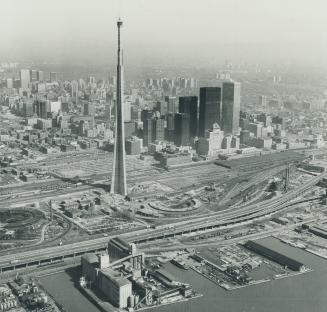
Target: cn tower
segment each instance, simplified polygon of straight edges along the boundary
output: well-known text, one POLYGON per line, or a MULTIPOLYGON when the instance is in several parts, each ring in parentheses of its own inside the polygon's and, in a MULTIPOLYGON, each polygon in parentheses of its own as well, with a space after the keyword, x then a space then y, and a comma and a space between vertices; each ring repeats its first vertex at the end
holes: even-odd
POLYGON ((115 114, 116 125, 115 130, 115 137, 114 150, 113 165, 111 187, 110 193, 115 194, 120 194, 126 197, 127 193, 126 178, 125 153, 125 146, 124 123, 124 115, 123 92, 123 56, 121 46, 121 30, 123 23, 119 18, 117 23, 118 31, 118 48, 117 77, 116 107, 115 114))

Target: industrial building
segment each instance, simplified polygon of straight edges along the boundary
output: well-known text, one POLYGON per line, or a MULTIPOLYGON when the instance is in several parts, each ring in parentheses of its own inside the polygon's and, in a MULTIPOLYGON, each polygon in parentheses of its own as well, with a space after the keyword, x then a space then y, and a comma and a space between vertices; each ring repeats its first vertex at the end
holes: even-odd
POLYGON ((284 255, 272 249, 267 247, 260 243, 256 241, 248 241, 245 243, 245 247, 250 250, 276 262, 294 271, 303 271, 305 268, 304 264, 291 258, 284 255))
POLYGON ((135 244, 131 244, 122 239, 118 237, 111 239, 108 244, 108 249, 110 257, 113 258, 118 259, 123 258, 131 254, 135 254, 136 252, 136 246, 135 244))
POLYGON ((92 254, 87 254, 82 256, 81 262, 82 266, 82 273, 85 278, 92 284, 115 306, 122 308, 126 308, 128 305, 129 297, 133 296, 132 295, 132 283, 118 272, 109 267, 110 265, 109 255, 107 254, 98 255, 92 254))
POLYGON ((113 303, 116 306, 120 308, 126 308, 128 305, 128 301, 132 294, 132 283, 126 278, 121 276, 120 273, 109 268, 107 268, 99 271, 98 280, 98 286, 104 294, 108 297, 109 301, 113 303))
POLYGON ((323 226, 310 226, 309 228, 309 232, 313 233, 313 234, 321 237, 327 239, 327 228, 323 226))

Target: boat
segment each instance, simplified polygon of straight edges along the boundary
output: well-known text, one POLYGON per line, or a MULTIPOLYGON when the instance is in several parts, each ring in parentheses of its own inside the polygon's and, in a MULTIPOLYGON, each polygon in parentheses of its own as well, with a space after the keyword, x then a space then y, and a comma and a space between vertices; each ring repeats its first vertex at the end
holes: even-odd
POLYGON ((176 266, 182 269, 187 270, 189 269, 189 267, 184 261, 176 259, 172 259, 170 262, 176 266))

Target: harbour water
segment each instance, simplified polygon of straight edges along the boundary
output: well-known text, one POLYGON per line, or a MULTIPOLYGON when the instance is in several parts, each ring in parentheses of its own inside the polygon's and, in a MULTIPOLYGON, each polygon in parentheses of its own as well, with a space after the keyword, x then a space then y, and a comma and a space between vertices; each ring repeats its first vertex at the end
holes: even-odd
MULTIPOLYGON (((273 281, 258 285, 251 286, 236 290, 230 291, 226 291, 198 274, 192 270, 186 271, 178 268, 169 262, 165 268, 172 273, 178 280, 191 284, 193 288, 205 296, 186 302, 173 304, 151 309, 146 311, 153 312, 221 312, 306 312, 327 312, 327 260, 323 259, 299 249, 294 248, 280 242, 276 239, 270 238, 264 239, 266 244, 281 252, 302 262, 307 266, 313 269, 313 271, 305 274, 273 281)), ((64 272, 42 279, 42 283, 49 289, 55 298, 70 312, 98 312, 99 310, 82 295, 78 289, 72 289, 74 284, 70 277, 64 272)))
POLYGON ((61 304, 67 312, 102 312, 86 297, 82 293, 76 285, 76 280, 78 281, 79 277, 73 269, 68 272, 62 272, 40 278, 41 283, 52 296, 54 300, 61 304))

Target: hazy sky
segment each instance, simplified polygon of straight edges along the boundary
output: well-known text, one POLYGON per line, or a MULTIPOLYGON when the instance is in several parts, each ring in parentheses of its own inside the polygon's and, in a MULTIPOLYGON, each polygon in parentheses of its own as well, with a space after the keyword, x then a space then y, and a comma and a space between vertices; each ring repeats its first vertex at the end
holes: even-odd
POLYGON ((213 64, 222 62, 226 59, 265 62, 290 62, 321 65, 327 66, 327 0, 322 0, 0 0, 0 37, 1 41, 0 56, 4 60, 40 60, 66 62, 114 63, 116 44, 116 20, 120 15, 124 21, 123 38, 125 62, 133 65, 144 64, 213 64))

